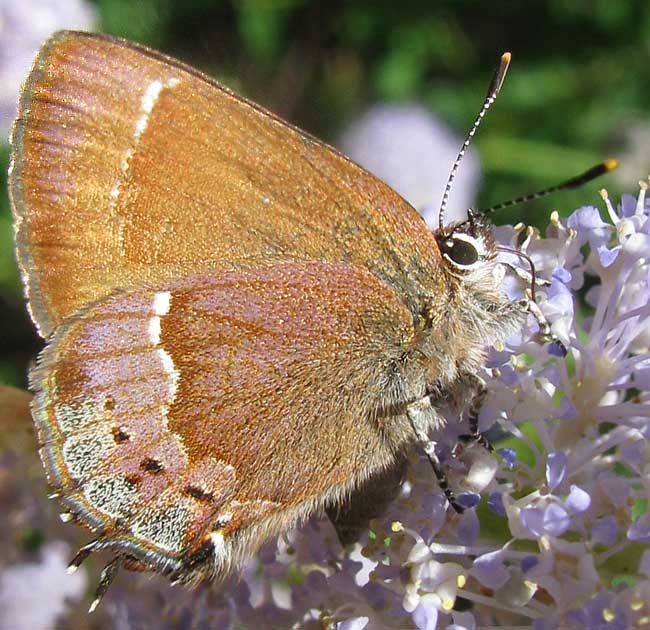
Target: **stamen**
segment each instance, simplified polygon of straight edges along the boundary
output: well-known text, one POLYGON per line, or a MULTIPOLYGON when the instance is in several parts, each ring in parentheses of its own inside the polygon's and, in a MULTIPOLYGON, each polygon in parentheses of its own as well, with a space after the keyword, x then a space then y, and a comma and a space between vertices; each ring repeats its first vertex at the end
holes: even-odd
POLYGON ((603 188, 598 192, 605 203, 610 219, 615 226, 620 220, 614 209, 608 194, 607 190, 603 188))

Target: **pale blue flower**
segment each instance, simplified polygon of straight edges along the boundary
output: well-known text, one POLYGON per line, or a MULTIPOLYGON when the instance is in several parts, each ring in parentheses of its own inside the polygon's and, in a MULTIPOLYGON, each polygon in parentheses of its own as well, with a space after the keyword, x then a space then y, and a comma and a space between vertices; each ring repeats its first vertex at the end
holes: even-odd
MULTIPOLYGON (((467 423, 451 416, 449 426, 436 437, 451 485, 468 509, 460 516, 448 507, 425 458, 414 453, 398 497, 355 545, 343 550, 329 521, 315 518, 266 545, 237 578, 216 590, 207 584, 189 592, 170 588, 164 581, 125 576, 116 582, 100 611, 116 627, 142 627, 156 604, 161 608, 158 627, 297 628, 324 625, 342 630, 386 630, 394 628, 465 629, 505 625, 533 630, 643 627, 650 619, 650 526, 648 473, 650 461, 650 206, 645 202, 645 183, 636 199, 627 198, 615 209, 604 193, 605 209, 582 208, 565 221, 553 213, 546 235, 516 227, 497 230, 501 239, 512 244, 523 236, 523 248, 547 283, 538 287, 538 304, 570 352, 565 359, 532 340, 538 326, 532 319, 502 347, 491 349, 484 375, 489 391, 479 419, 482 428, 490 428, 495 453, 474 444, 454 451, 457 436, 467 432, 467 423), (576 293, 587 283, 591 316, 583 320, 576 293), (635 580, 617 581, 621 557, 635 580), (613 260, 603 258, 603 249, 618 252, 613 260), (137 597, 129 593, 137 585, 137 597)), ((514 296, 522 292, 521 280, 507 285, 514 296)))

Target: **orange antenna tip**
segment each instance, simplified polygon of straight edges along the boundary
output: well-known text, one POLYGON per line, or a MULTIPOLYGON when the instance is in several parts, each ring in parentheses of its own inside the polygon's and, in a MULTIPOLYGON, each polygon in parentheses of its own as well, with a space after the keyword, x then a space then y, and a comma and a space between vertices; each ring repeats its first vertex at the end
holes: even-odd
POLYGON ((448 202, 450 192, 459 166, 469 145, 485 114, 495 100, 500 90, 506 75, 511 59, 511 53, 507 52, 502 54, 499 65, 492 79, 485 99, 476 119, 464 141, 450 172, 444 192, 439 212, 439 229, 443 229, 445 212, 448 202))
POLYGON ((491 95, 495 99, 501 88, 511 61, 512 56, 510 52, 505 52, 501 57, 499 66, 494 76, 488 92, 488 99, 491 95))

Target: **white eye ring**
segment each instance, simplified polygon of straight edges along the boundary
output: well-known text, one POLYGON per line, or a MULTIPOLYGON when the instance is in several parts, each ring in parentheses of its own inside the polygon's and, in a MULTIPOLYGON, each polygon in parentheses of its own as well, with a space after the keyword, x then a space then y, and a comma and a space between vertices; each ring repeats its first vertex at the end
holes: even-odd
POLYGON ((465 233, 460 232, 452 234, 442 241, 440 245, 443 257, 455 267, 464 270, 470 270, 481 264, 485 256, 486 252, 483 242, 465 233))

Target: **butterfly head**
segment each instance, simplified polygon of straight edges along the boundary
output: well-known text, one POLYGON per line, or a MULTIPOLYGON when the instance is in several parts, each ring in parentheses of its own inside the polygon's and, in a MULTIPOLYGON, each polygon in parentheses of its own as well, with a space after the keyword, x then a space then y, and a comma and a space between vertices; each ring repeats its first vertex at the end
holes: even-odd
POLYGON ((497 249, 493 234, 493 225, 485 216, 470 209, 467 220, 450 224, 434 231, 434 235, 444 262, 450 272, 456 275, 462 275, 477 270, 496 257, 497 249))

